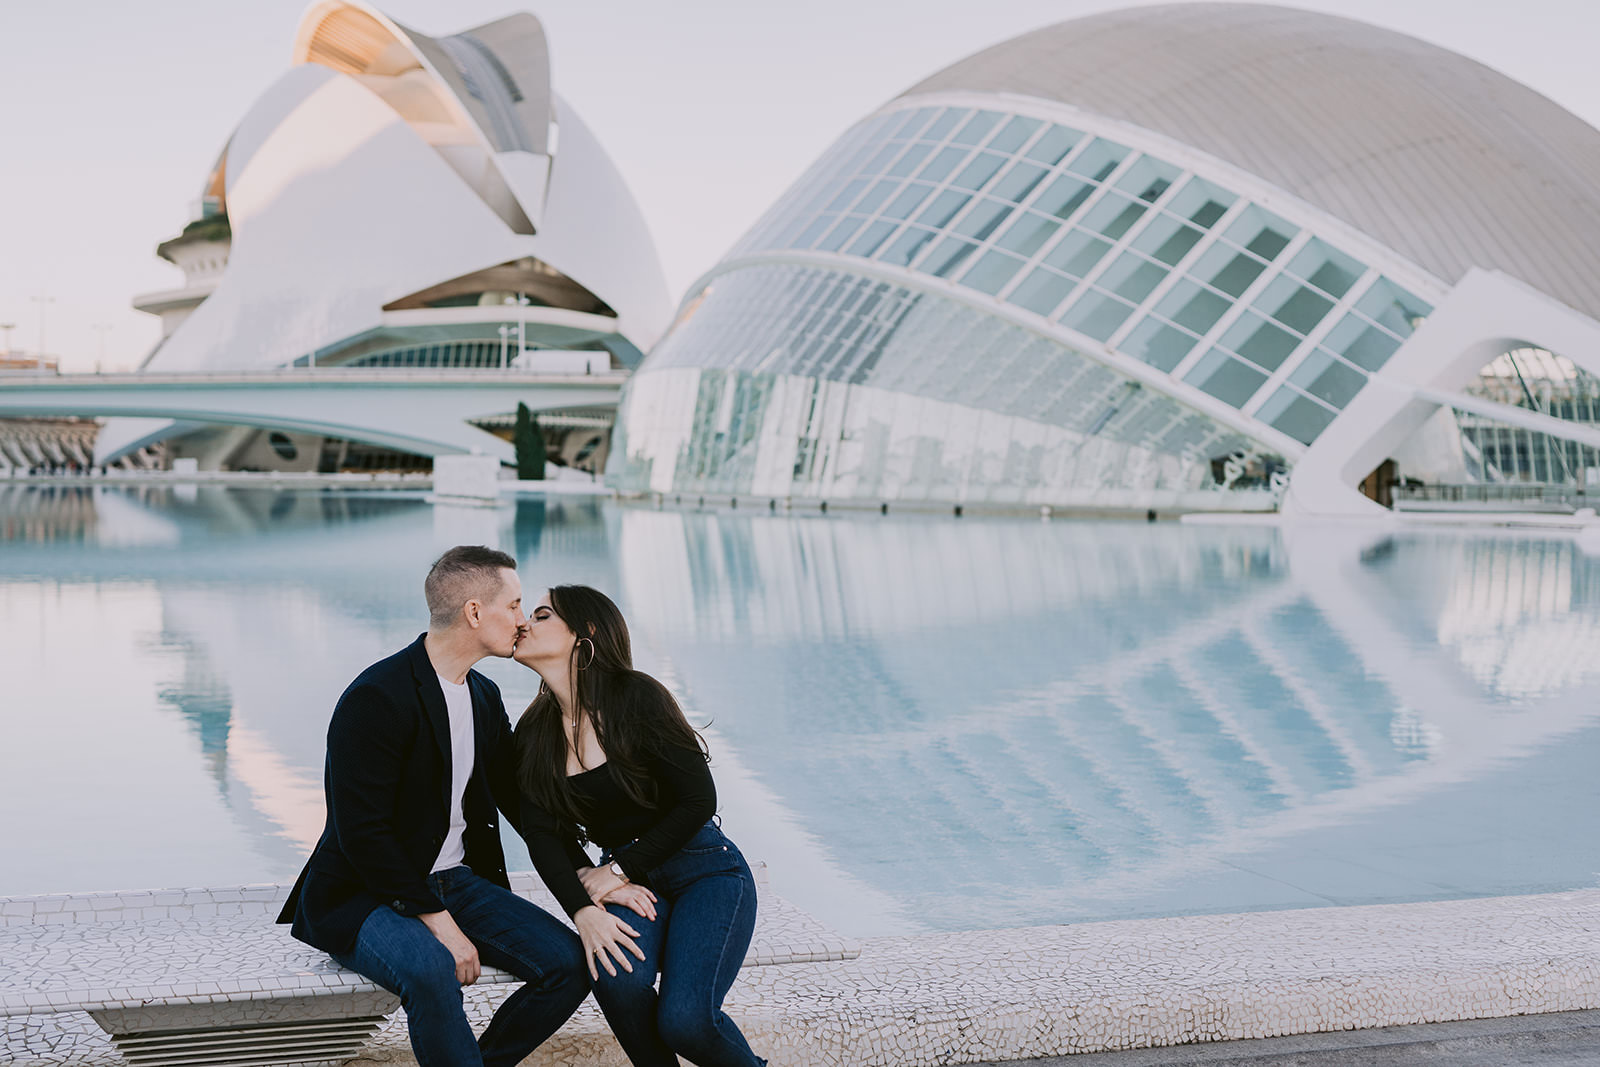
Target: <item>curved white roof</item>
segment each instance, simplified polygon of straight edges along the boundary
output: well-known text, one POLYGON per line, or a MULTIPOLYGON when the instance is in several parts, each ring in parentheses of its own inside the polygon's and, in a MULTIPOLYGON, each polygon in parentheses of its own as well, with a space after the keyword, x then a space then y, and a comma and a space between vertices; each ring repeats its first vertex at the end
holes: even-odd
POLYGON ((1405 35, 1351 20, 1285 8, 1245 4, 1186 4, 1138 8, 1086 17, 1025 34, 962 60, 909 89, 905 96, 953 90, 1007 92, 1058 101, 1170 137, 1250 172, 1353 225, 1449 283, 1473 266, 1502 269, 1592 317, 1600 311, 1600 132, 1546 98, 1477 62, 1405 35))

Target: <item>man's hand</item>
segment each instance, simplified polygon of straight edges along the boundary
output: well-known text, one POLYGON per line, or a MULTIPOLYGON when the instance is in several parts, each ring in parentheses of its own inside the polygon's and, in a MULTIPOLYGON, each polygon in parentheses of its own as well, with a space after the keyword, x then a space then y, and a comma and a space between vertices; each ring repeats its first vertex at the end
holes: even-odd
POLYGON ((631 883, 625 883, 606 894, 602 900, 595 902, 602 905, 612 903, 628 908, 643 917, 652 921, 656 920, 655 894, 648 888, 631 883))
POLYGON ((584 889, 596 904, 602 904, 611 892, 629 883, 618 877, 607 867, 579 868, 577 872, 584 889))
POLYGON ((573 917, 585 951, 588 967, 592 980, 598 980, 596 961, 614 978, 617 973, 613 960, 631 973, 633 968, 623 951, 631 953, 641 961, 646 958, 635 942, 638 932, 601 907, 592 905, 580 909, 573 917))
POLYGON ((459 983, 464 986, 473 985, 481 974, 481 967, 478 951, 457 925, 448 911, 441 911, 417 916, 441 943, 450 951, 455 963, 455 974, 459 983))

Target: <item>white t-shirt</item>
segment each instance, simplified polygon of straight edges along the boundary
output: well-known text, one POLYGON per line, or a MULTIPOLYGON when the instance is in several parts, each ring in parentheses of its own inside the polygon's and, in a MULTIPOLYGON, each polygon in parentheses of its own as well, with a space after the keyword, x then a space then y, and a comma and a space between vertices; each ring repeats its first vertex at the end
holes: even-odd
POLYGON ((431 870, 435 872, 459 866, 464 862, 463 836, 466 825, 462 801, 475 762, 475 736, 470 692, 467 683, 455 684, 440 676, 439 681, 448 710, 451 760, 451 803, 448 831, 443 845, 431 870))

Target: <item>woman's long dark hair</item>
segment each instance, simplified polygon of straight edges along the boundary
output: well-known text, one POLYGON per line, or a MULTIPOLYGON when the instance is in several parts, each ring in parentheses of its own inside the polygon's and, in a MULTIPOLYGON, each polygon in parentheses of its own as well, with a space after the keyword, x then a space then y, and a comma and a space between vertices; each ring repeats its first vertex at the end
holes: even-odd
MULTIPOLYGON (((690 749, 709 761, 709 751, 669 691, 655 679, 633 668, 629 631, 617 606, 601 592, 587 586, 566 585, 549 589, 551 608, 577 636, 568 664, 579 724, 587 718, 606 757, 610 776, 633 803, 652 808, 657 805, 658 791, 645 766, 649 757, 675 749, 690 749)), ((576 739, 567 736, 560 704, 549 687, 542 685, 539 693, 521 716, 514 730, 519 785, 524 792, 568 829, 582 834, 583 816, 579 813, 567 775, 568 748, 576 739)))

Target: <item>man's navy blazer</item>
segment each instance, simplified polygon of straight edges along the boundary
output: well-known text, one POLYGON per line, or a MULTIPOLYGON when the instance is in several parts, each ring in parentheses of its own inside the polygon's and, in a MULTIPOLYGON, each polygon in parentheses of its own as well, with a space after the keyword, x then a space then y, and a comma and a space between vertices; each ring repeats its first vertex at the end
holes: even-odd
MULTIPOLYGON (((426 881, 447 834, 450 810, 451 758, 448 712, 438 678, 420 636, 412 645, 366 668, 341 695, 329 725, 325 769, 326 827, 278 918, 296 938, 331 954, 349 954, 365 919, 377 907, 390 907, 403 917, 446 910, 426 881)), ((477 757, 463 798, 465 863, 478 875, 508 888, 496 809, 517 814, 519 807, 510 724, 497 686, 477 671, 468 671, 477 757)))

